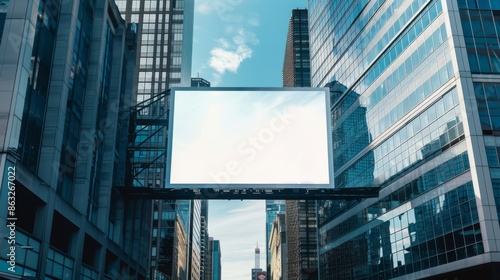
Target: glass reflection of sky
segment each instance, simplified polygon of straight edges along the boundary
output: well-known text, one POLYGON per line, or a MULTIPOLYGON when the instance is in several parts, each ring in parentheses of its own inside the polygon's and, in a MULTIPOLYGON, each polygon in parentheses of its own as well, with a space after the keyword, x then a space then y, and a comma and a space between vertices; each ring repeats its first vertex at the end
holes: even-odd
POLYGON ((175 92, 172 141, 172 151, 170 184, 212 184, 217 183, 240 184, 329 184, 326 106, 325 92, 321 90, 293 91, 288 90, 280 91, 206 91, 179 90, 175 92))

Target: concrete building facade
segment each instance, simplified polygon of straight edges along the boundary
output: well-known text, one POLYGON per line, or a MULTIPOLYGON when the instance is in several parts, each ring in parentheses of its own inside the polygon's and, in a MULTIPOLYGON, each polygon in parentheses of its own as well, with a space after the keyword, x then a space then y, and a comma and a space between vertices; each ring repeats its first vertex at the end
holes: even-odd
POLYGON ((271 280, 282 280, 287 279, 287 244, 286 233, 285 214, 282 213, 277 215, 275 220, 273 224, 270 241, 270 248, 271 256, 270 254, 271 263, 270 265, 271 269, 268 273, 271 280))
POLYGON ((285 209, 285 201, 283 200, 266 200, 266 252, 267 250, 266 258, 266 262, 265 266, 268 271, 270 268, 270 237, 272 230, 273 223, 278 213, 284 213, 285 209))

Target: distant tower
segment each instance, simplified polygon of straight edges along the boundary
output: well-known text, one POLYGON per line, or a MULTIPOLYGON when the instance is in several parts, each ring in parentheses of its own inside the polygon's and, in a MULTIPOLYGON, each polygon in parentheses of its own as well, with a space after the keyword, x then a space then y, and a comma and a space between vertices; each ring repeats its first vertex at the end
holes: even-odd
POLYGON ((260 268, 260 250, 258 246, 258 242, 257 244, 257 247, 255 249, 255 268, 260 268))
POLYGON ((255 268, 252 268, 251 273, 251 280, 258 280, 258 274, 262 274, 263 271, 262 270, 260 267, 260 250, 257 242, 257 245, 255 249, 255 268))

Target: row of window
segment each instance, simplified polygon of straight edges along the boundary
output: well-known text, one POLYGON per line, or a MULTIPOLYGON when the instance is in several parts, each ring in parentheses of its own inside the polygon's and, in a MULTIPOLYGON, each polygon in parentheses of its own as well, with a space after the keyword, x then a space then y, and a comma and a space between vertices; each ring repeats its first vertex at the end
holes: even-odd
MULTIPOLYGON (((394 42, 392 47, 385 52, 370 69, 359 81, 352 91, 363 94, 368 87, 397 59, 410 44, 414 42, 419 35, 441 14, 442 10, 441 6, 438 2, 428 8, 427 12, 424 12, 400 38, 394 42)), ((418 49, 405 60, 397 70, 395 70, 391 77, 384 80, 392 84, 391 88, 398 84, 397 81, 402 80, 404 76, 398 74, 403 71, 409 72, 419 64, 443 43, 448 36, 444 24, 420 45, 418 49), (395 81, 392 80, 400 78, 395 81)), ((360 103, 369 109, 373 108, 384 95, 376 92, 382 91, 389 85, 381 85, 369 95, 360 96, 360 103)), ((348 108, 354 103, 353 99, 341 100, 338 106, 339 110, 335 110, 335 120, 339 118, 345 111, 348 108)))
POLYGON ((376 223, 369 230, 330 250, 320 255, 320 267, 323 279, 379 279, 383 279, 401 276, 421 270, 478 255, 484 252, 478 219, 476 201, 473 189, 472 183, 468 183, 411 209, 389 220, 376 223))
MULTIPOLYGON (((321 65, 323 70, 313 74, 313 81, 317 84, 317 76, 324 77, 323 80, 330 78, 332 74, 336 73, 335 79, 344 84, 350 86, 355 82, 375 58, 390 41, 411 19, 420 9, 426 1, 424 0, 416 0, 410 3, 403 1, 395 1, 379 16, 377 21, 369 22, 370 28, 366 28, 361 32, 360 36, 356 37, 351 44, 346 45, 347 51, 343 52, 336 52, 343 56, 334 58, 335 65, 321 65), (395 16, 397 10, 402 8, 402 5, 407 7, 403 13, 399 16, 395 16), (323 73, 319 73, 326 70, 331 74, 323 73), (385 30, 387 32, 378 35, 385 30)), ((431 23, 430 16, 426 12, 424 18, 427 18, 431 23)), ((360 34, 353 31, 351 36, 360 34)), ((317 65, 313 59, 312 65, 317 65)), ((344 38, 343 41, 350 41, 344 38)))
MULTIPOLYGON (((407 49, 430 24, 433 19, 439 15, 441 10, 436 11, 435 7, 441 6, 436 4, 428 13, 435 11, 429 22, 428 14, 423 14, 423 18, 417 20, 414 24, 399 40, 395 42, 394 46, 383 55, 379 59, 371 68, 354 89, 355 92, 364 93, 368 88, 389 66, 393 62, 407 49)), ((400 80, 406 75, 414 69, 429 56, 446 40, 447 36, 445 25, 443 24, 433 32, 424 42, 420 42, 418 48, 410 55, 406 59, 385 81, 394 85, 398 84, 398 71, 400 80)), ((377 96, 378 88, 369 95, 361 95, 361 103, 371 109, 378 103, 383 96, 377 96)), ((394 86, 386 85, 389 89, 394 86)))
MULTIPOLYGON (((339 39, 342 38, 346 30, 358 16, 365 21, 370 18, 374 11, 379 8, 383 1, 376 1, 369 11, 368 15, 360 14, 369 1, 363 0, 365 1, 356 1, 354 6, 350 2, 336 1, 328 1, 328 3, 323 3, 319 6, 324 7, 323 10, 315 10, 310 8, 316 5, 311 1, 309 5, 310 13, 310 19, 318 19, 310 26, 310 40, 317 43, 311 45, 313 55, 312 60, 313 65, 316 65, 319 72, 325 68, 318 66, 324 61, 327 56, 334 56, 339 53, 333 52, 337 42, 343 43, 343 40, 339 39), (326 9, 329 13, 330 17, 318 16, 318 12, 321 12, 326 9), (320 37, 323 34, 330 34, 324 38, 320 37)), ((328 62, 332 63, 337 60, 333 59, 328 62)), ((345 39, 351 43, 351 40, 345 39)))
MULTIPOLYGON (((354 91, 362 93, 388 68, 390 64, 398 58, 406 49, 410 45, 421 35, 442 12, 442 7, 439 1, 427 7, 411 24, 404 33, 399 36, 397 41, 392 44, 391 48, 384 52, 370 68, 357 84, 354 89, 354 91)), ((432 43, 432 36, 426 40, 427 50, 418 52, 420 55, 420 61, 422 61, 435 49, 444 41, 447 36, 443 25, 439 35, 439 28, 434 32, 433 36, 442 38, 436 38, 432 43)), ((372 61, 377 56, 381 49, 397 32, 393 29, 389 29, 379 42, 378 47, 371 50, 364 59, 367 63, 372 61)), ((420 7, 418 2, 414 2, 412 6, 408 7, 404 14, 409 20, 420 7)), ((415 67, 418 63, 418 59, 412 58, 415 67)), ((373 106, 377 103, 372 101, 367 103, 373 106)), ((390 81, 391 77, 386 79, 390 81)), ((370 97, 366 97, 368 100, 370 97)), ((362 103, 365 103, 363 99, 362 103)))
POLYGON ((500 83, 486 83, 474 82, 474 89, 477 102, 477 108, 481 123, 481 127, 483 131, 489 131, 500 130, 500 83))
POLYGON ((138 80, 140 82, 152 82, 154 76, 154 80, 158 81, 159 79, 160 81, 160 74, 162 80, 166 80, 168 72, 164 71, 163 72, 157 71, 141 71, 140 73, 139 71, 138 80))
POLYGON ((417 163, 423 159, 428 159, 437 155, 436 153, 454 141, 464 133, 460 109, 458 106, 459 101, 455 87, 434 104, 424 111, 377 147, 336 176, 335 181, 336 188, 362 186, 369 186, 375 183, 378 184, 387 180, 398 173, 417 163))
MULTIPOLYGON (((321 236, 324 238, 323 243, 331 242, 348 233, 383 215, 395 208, 400 206, 416 197, 421 195, 452 179, 470 169, 467 152, 465 152, 443 163, 428 171, 416 179, 404 185, 396 191, 382 198, 377 202, 360 211, 354 215, 330 229, 327 227, 323 227, 321 236)), ((319 224, 323 226, 335 218, 342 210, 335 204, 327 201, 322 204, 321 214, 319 217, 319 224)))
MULTIPOLYGON (((416 89, 403 98, 405 95, 400 94, 400 90, 391 91, 391 98, 384 101, 384 107, 379 108, 385 110, 375 115, 373 111, 365 113, 365 107, 357 107, 356 111, 352 113, 341 123, 340 127, 333 129, 334 161, 335 169, 339 168, 369 144, 372 140, 376 138, 399 120, 453 77, 454 73, 452 67, 452 63, 449 62, 435 72, 422 70, 421 78, 425 79, 420 86, 415 85, 416 89), (392 97, 395 93, 400 95, 396 96, 392 97), (386 106, 387 101, 391 103, 386 106), (353 139, 361 139, 358 141, 353 139)), ((430 59, 427 63, 432 63, 430 59)))
POLYGON ((460 10, 460 17, 465 38, 467 53, 472 73, 500 73, 500 11, 460 10))
MULTIPOLYGON (((163 0, 134 0, 132 1, 131 10, 134 11, 141 11, 141 2, 143 3, 142 8, 143 11, 150 11, 163 10, 164 6, 164 4, 163 0)), ((115 0, 118 7, 122 12, 126 10, 126 6, 127 0, 115 0)), ((169 7, 170 5, 170 0, 167 0, 165 6, 165 7, 169 7)))
MULTIPOLYGON (((39 262, 40 242, 37 240, 32 238, 25 234, 21 231, 17 230, 16 232, 15 241, 15 268, 14 274, 22 276, 28 276, 37 277, 37 271, 39 262), (32 247, 28 249, 22 246, 27 246, 32 247)), ((11 245, 7 244, 5 239, 2 246, 7 248, 3 250, 3 252, 0 256, 0 271, 5 272, 9 272, 11 265, 7 262, 10 257, 6 255, 10 253, 10 249, 11 245)))
POLYGON ((46 275, 50 279, 72 279, 73 271, 74 260, 58 252, 51 248, 50 247, 48 255, 46 266, 46 275))
MULTIPOLYGON (((432 72, 427 71, 430 64, 434 64, 439 54, 438 48, 448 49, 448 45, 443 43, 447 36, 444 23, 423 43, 369 95, 359 97, 361 105, 357 105, 356 112, 345 117, 345 112, 357 98, 348 97, 343 99, 335 108, 333 115, 334 133, 334 144, 337 155, 334 154, 334 163, 336 169, 340 167, 388 128, 450 79, 454 73, 451 62, 444 66, 431 76, 432 72), (421 79, 429 78, 411 93, 404 100, 400 100, 402 95, 401 91, 408 89, 407 85, 401 83, 405 78, 413 80, 418 74, 421 79), (370 136, 366 136, 358 126, 364 125, 367 121, 370 132, 370 136), (358 136, 359 141, 351 141, 358 136), (424 60, 427 65, 420 65, 424 60), (416 69, 420 69, 421 73, 417 73, 416 69), (360 107, 364 104, 366 108, 360 107)), ((395 45, 375 65, 373 69, 384 71, 416 37, 407 34, 417 34, 423 30, 418 20, 416 25, 409 29, 395 45), (420 30, 414 31, 416 26, 420 26, 420 30)), ((439 13, 438 5, 430 6, 430 11, 436 11, 436 17, 439 13)), ((367 83, 366 77, 359 84, 367 83)), ((377 72, 374 78, 381 74, 377 72)))
POLYGON ((500 2, 496 0, 458 0, 458 5, 460 9, 483 9, 490 10, 488 9, 496 10, 500 10, 500 2))

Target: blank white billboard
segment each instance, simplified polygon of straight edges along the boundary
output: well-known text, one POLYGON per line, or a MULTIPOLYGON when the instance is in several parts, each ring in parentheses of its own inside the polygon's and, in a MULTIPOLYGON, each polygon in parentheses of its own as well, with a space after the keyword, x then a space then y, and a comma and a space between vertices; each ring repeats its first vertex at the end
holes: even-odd
POLYGON ((326 88, 266 88, 260 89, 238 88, 179 88, 171 90, 170 117, 167 174, 167 187, 180 188, 310 188, 333 188, 333 171, 331 153, 329 94, 326 88))

